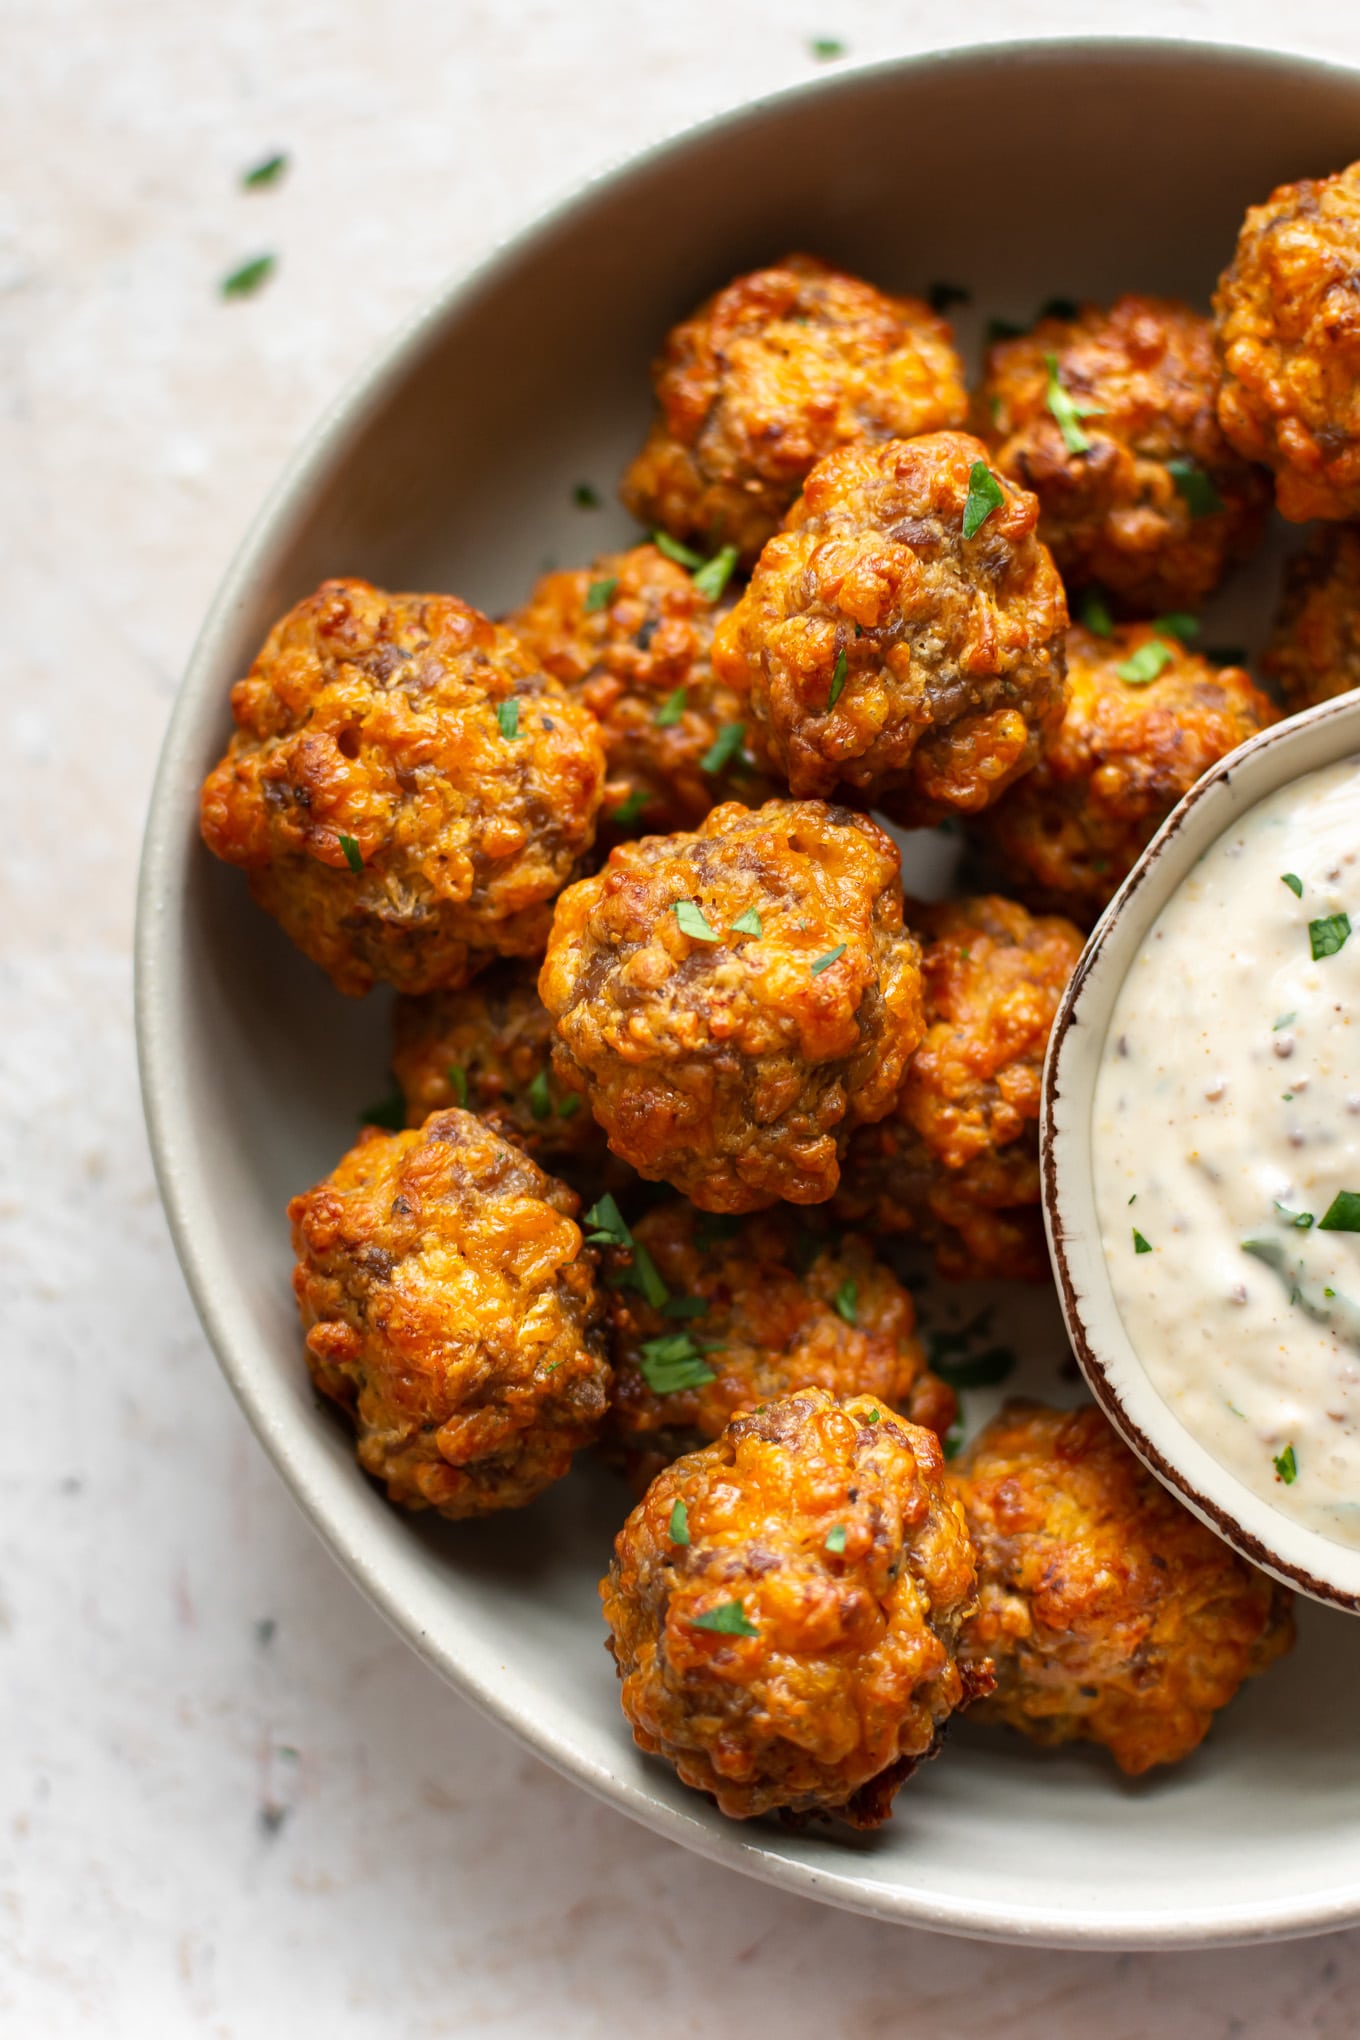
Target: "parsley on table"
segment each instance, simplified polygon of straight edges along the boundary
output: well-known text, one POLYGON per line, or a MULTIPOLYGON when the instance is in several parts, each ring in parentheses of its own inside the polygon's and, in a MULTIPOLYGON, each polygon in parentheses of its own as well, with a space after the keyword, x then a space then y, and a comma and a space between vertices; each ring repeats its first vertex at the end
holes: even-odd
POLYGON ((1312 960, 1319 960, 1334 955, 1342 949, 1352 932, 1348 914, 1343 912, 1311 921, 1308 925, 1312 960))
POLYGON ((1004 492, 985 460, 978 460, 972 464, 969 476, 969 486, 962 519, 962 534, 965 539, 973 538, 994 511, 1003 506, 1005 499, 1004 492))
POLYGON ((573 500, 577 508, 592 510, 596 510, 602 507, 602 500, 596 489, 588 482, 579 482, 573 490, 573 500))

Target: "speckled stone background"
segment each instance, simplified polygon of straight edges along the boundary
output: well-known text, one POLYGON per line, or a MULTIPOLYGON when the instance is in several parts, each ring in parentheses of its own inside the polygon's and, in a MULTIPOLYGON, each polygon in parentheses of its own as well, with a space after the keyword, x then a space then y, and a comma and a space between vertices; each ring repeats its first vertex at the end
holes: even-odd
POLYGON ((195 628, 231 550, 287 452, 372 347, 450 273, 586 171, 703 112, 809 72, 812 37, 841 38, 851 61, 968 37, 1130 27, 1292 44, 1360 61, 1355 0, 1151 0, 1134 11, 1118 0, 976 0, 965 10, 904 0, 365 0, 6 0, 0 69, 0 845, 0 2032, 27 2040, 468 2035, 777 2034, 784 2040, 967 2033, 1027 2040, 1355 2034, 1360 1938, 1196 1956, 1076 1956, 975 1946, 877 1925, 777 1894, 676 1851, 559 1781, 446 1691, 371 1613, 305 1527, 221 1384, 182 1287, 158 1206, 142 1128, 131 1036, 130 934, 141 818, 162 729, 195 628), (251 301, 223 302, 217 279, 262 250, 278 252, 277 276, 251 301), (239 173, 276 148, 292 160, 277 190, 243 193, 239 173))

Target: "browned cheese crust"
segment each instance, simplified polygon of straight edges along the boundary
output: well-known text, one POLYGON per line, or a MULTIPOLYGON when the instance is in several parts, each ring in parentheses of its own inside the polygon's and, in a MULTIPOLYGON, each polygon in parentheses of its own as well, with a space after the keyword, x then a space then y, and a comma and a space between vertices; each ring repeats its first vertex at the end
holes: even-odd
POLYGON ((327 1179, 288 1206, 298 1261, 293 1282, 305 1328, 307 1359, 316 1386, 348 1412, 357 1426, 359 1462, 397 1502, 459 1519, 523 1505, 566 1473, 574 1451, 594 1438, 603 1417, 611 1378, 593 1252, 582 1247, 575 1194, 472 1114, 456 1110, 433 1114, 421 1129, 388 1135, 370 1127, 327 1179))
POLYGON ((1084 945, 1080 930, 1061 917, 1032 917, 1023 907, 993 894, 911 909, 913 923, 923 939, 926 1033, 910 1061, 894 1114, 854 1134, 845 1161, 835 1215, 879 1232, 914 1232, 933 1244, 941 1273, 953 1278, 1049 1279, 1050 1271, 1040 1207, 1038 1126, 1043 1061, 1058 1006, 1084 945))
POLYGON ((1062 713, 1065 598, 1053 561, 1036 534, 1038 499, 995 476, 1002 499, 970 539, 962 535, 972 473, 986 449, 966 433, 949 432, 844 449, 818 463, 783 528, 763 550, 747 590, 720 626, 713 651, 716 671, 747 696, 752 731, 799 795, 827 795, 843 784, 908 824, 937 820, 948 811, 983 809, 1033 764, 1062 713))
POLYGON ((1225 435, 1242 454, 1274 471, 1277 508, 1291 521, 1360 518, 1360 161, 1333 176, 1278 187, 1264 204, 1248 209, 1232 263, 1220 279, 1214 301, 1217 343, 1223 372, 1217 410, 1225 435))
POLYGON ((654 372, 658 411, 649 439, 624 478, 623 501, 642 523, 709 549, 734 544, 748 565, 777 528, 816 461, 841 443, 902 437, 963 423, 968 412, 961 367, 948 325, 918 299, 892 297, 807 255, 792 255, 777 265, 736 279, 670 332, 654 372))
POLYGON ((1277 710, 1241 667, 1217 667, 1150 625, 1130 625, 1101 638, 1079 625, 1070 631, 1067 645, 1068 705, 1060 730, 1039 766, 983 819, 980 827, 997 869, 1010 889, 1036 906, 1065 913, 1089 929, 1177 801, 1211 766, 1279 717, 1277 710), (1146 646, 1160 645, 1161 670, 1149 681, 1124 679, 1119 670, 1146 646))
POLYGON ((615 1387, 605 1434, 626 1452, 633 1472, 648 1477, 677 1454, 718 1437, 734 1415, 803 1388, 819 1387, 838 1397, 871 1395, 940 1435, 948 1431, 958 1410, 954 1392, 928 1370, 910 1294, 860 1236, 835 1234, 781 1208, 742 1220, 708 1217, 679 1200, 648 1213, 633 1230, 669 1294, 664 1304, 651 1303, 631 1278, 633 1255, 627 1250, 607 1251, 603 1262, 613 1320, 615 1387))
POLYGON ((1140 1465, 1094 1406, 1070 1413, 1015 1402, 990 1423, 950 1470, 951 1485, 964 1505, 977 1553, 981 1605, 963 1633, 962 1655, 995 1664, 996 1690, 975 1709, 979 1718, 1008 1723, 1041 1745, 1086 1740, 1107 1746, 1122 1771, 1134 1774, 1187 1757, 1244 1681, 1290 1650, 1294 1636, 1291 1594, 1231 1551, 1140 1465))
POLYGON ((568 1091, 551 1071, 553 1025, 537 993, 537 965, 508 960, 495 965, 464 989, 399 1000, 395 1006, 392 1067, 406 1101, 407 1125, 421 1127, 431 1112, 464 1105, 516 1142, 546 1170, 563 1174, 577 1188, 594 1193, 602 1181, 625 1173, 610 1157, 604 1135, 579 1093, 568 1091))
POLYGON ((1360 526, 1327 525, 1314 533, 1306 549, 1287 562, 1282 602, 1263 668, 1280 686, 1288 712, 1294 713, 1360 687, 1360 526))
POLYGON ((990 1683, 984 1666, 963 1677, 954 1658, 960 1623, 974 1606, 974 1565, 961 1511, 947 1492, 939 1441, 867 1395, 839 1404, 824 1390, 810 1388, 735 1419, 720 1439, 661 1471, 616 1538, 614 1562, 601 1588, 625 1713, 639 1747, 671 1762, 684 1783, 713 1797, 724 1814, 744 1819, 772 1812, 831 1815, 863 1828, 887 1819, 896 1787, 933 1748, 951 1712, 990 1683), (715 1631, 699 1623, 735 1611, 752 1634, 715 1631))
POLYGON ((231 692, 237 733, 201 791, 201 833, 214 855, 245 868, 254 896, 344 993, 363 994, 379 979, 412 994, 464 983, 495 954, 539 955, 546 941, 553 899, 591 844, 604 780, 604 744, 592 717, 532 662, 514 637, 453 596, 387 594, 361 580, 332 580, 295 607, 274 628, 248 674, 231 692), (513 704, 514 736, 502 730, 497 709, 513 704))
POLYGON ((1069 588, 1098 583, 1127 611, 1139 615, 1198 604, 1217 586, 1230 562, 1248 555, 1259 542, 1270 495, 1267 480, 1232 448, 1219 427, 1215 407, 1218 380, 1211 321, 1177 302, 1124 295, 1107 310, 1088 304, 1073 318, 1045 317, 1030 332, 991 347, 976 412, 998 467, 1041 500, 1040 530, 1069 588), (1076 434, 1088 442, 1080 451, 1069 446, 1050 402, 1054 365, 1061 389, 1080 407, 1076 434))
POLYGON ((815 802, 771 801, 753 812, 733 803, 714 810, 695 833, 643 839, 616 847, 601 872, 567 889, 558 904, 538 989, 556 1025, 555 1067, 561 1084, 586 1096, 614 1151, 650 1180, 666 1180, 707 1211, 741 1212, 786 1199, 803 1205, 825 1200, 837 1186, 840 1152, 851 1129, 889 1110, 905 1064, 921 1033, 919 949, 903 923, 897 846, 869 818, 815 802))
POLYGON ((727 754, 746 711, 734 691, 715 677, 709 656, 718 608, 697 589, 692 574, 649 544, 599 558, 591 568, 546 574, 509 624, 533 658, 599 720, 605 740, 609 770, 600 822, 602 836, 610 842, 641 833, 663 833, 694 826, 719 802, 734 798, 757 805, 778 788, 757 767, 742 743, 716 769, 703 762, 727 754))

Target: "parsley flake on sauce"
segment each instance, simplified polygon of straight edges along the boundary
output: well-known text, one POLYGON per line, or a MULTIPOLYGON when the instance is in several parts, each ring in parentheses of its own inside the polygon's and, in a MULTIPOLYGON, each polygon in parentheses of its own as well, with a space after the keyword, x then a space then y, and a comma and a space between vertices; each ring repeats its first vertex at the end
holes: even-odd
POLYGON ((591 582, 587 590, 584 606, 585 613, 592 614, 607 608, 617 589, 618 581, 616 576, 608 576, 591 582))
POLYGON ((496 712, 497 720, 501 735, 507 741, 514 740, 520 735, 519 726, 519 702, 513 698, 498 704, 496 712))
POLYGON ((1360 1232, 1360 1193, 1343 1189, 1336 1194, 1324 1215, 1317 1222, 1318 1230, 1352 1232, 1360 1232))
POLYGON ((845 953, 847 945, 842 943, 815 960, 810 967, 811 975, 819 975, 837 961, 845 953))
POLYGON ((460 1107, 466 1108, 468 1101, 468 1084, 466 1072, 460 1065, 451 1064, 447 1067, 446 1074, 450 1088, 460 1107))
POLYGON ((847 46, 842 40, 830 37, 818 37, 810 40, 808 46, 810 54, 818 61, 825 62, 837 60, 846 54, 847 46))
POLYGON ((737 564, 739 555, 736 546, 727 545, 693 573, 693 587, 707 601, 718 602, 737 564))
POLYGON ((828 713, 836 704, 845 686, 847 669, 847 656, 845 648, 841 647, 838 652, 833 671, 827 705, 828 713))
POLYGON ((844 1523, 837 1523, 828 1530, 823 1541, 825 1550, 834 1555, 842 1555, 846 1548, 847 1531, 844 1523))
POLYGON ((759 937, 763 936, 763 925, 761 917, 757 909, 753 907, 748 909, 731 924, 733 932, 759 937))
POLYGON ((1048 410, 1058 424, 1067 451, 1074 455, 1089 451, 1091 441, 1079 422, 1083 417, 1103 415, 1101 407, 1073 395, 1062 383, 1057 353, 1050 352, 1044 355, 1048 378, 1046 401, 1048 410))
POLYGON ((1133 1229, 1132 1234, 1135 1254, 1142 1255, 1153 1251, 1151 1244, 1137 1229, 1133 1229))
POLYGON ((756 1626, 749 1621, 740 1600, 733 1600, 692 1618, 692 1627, 720 1634, 753 1637, 758 1634, 756 1626))
POLYGON ((852 1277, 841 1283, 834 1299, 833 1306, 838 1315, 849 1325, 854 1328, 857 1324, 858 1283, 852 1277))
POLYGON ((1303 1230, 1311 1229, 1315 1224, 1314 1214, 1307 1212, 1295 1212, 1276 1199, 1275 1208, 1283 1220, 1294 1229, 1303 1230))
POLYGON ((351 835, 339 832, 337 841, 350 871, 355 875, 360 875, 365 869, 364 859, 358 841, 351 835))
POLYGON ((259 163, 243 174, 241 180, 242 188, 249 190, 264 189, 272 186, 278 182, 288 167, 289 158, 286 153, 278 152, 259 163))
POLYGON ((969 487, 962 518, 962 534, 965 539, 973 538, 994 511, 1003 506, 1005 499, 1004 492, 984 460, 973 462, 969 476, 969 487))
POLYGON ((740 722, 721 725, 713 742, 700 760, 700 769, 707 773, 716 774, 725 771, 741 753, 745 737, 745 724, 740 722))
POLYGON ((656 712, 654 720, 658 727, 670 727, 679 723, 687 707, 687 687, 682 684, 675 688, 656 712))
POLYGON ((249 296, 259 290, 272 274, 277 265, 277 257, 271 253, 265 253, 248 260, 222 279, 219 287, 222 298, 233 298, 249 296))
POLYGON ((1292 1443, 1285 1447, 1283 1451, 1272 1460, 1277 1474, 1285 1485, 1292 1485, 1297 1477, 1297 1461, 1294 1447, 1292 1443))
POLYGON ((721 939, 708 922, 698 904, 692 900, 682 899, 675 902, 673 908, 681 932, 692 939, 716 945, 721 939))
POLYGON ((1281 880, 1297 897, 1302 898, 1303 882, 1297 874, 1290 872, 1281 874, 1281 880))
POLYGON ((699 554, 673 538, 666 532, 658 530, 652 533, 652 542, 665 557, 693 572, 703 567, 705 563, 699 554))
POLYGON ((1081 622, 1091 634, 1107 639, 1113 636, 1115 627, 1113 617, 1107 600, 1101 591, 1093 588, 1084 597, 1081 612, 1081 622))
POLYGON ((1160 640, 1151 639, 1144 642, 1125 660, 1116 665, 1115 670, 1119 678, 1132 685, 1145 685, 1155 680, 1172 661, 1173 655, 1171 648, 1160 640))
POLYGON ((1352 933, 1348 914, 1343 912, 1311 921, 1308 925, 1312 960, 1319 960, 1335 954, 1342 949, 1352 933))
POLYGON ((690 1542, 686 1503, 681 1499, 677 1499, 673 1506, 669 1521, 669 1536, 672 1543, 680 1547, 688 1546, 690 1542))
POLYGON ((1222 500, 1211 478, 1197 462, 1187 457, 1175 457, 1165 462, 1168 471, 1193 520, 1213 514, 1223 508, 1222 500))

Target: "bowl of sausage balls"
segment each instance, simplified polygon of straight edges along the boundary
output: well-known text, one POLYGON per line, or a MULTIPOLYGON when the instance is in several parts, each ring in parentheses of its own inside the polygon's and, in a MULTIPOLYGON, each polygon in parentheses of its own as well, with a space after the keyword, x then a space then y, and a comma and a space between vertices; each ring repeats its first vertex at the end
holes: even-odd
POLYGON ((1360 1772, 1347 1697, 1360 1631, 1228 1546, 1128 1448, 1087 1392, 1065 1336, 1044 1229, 1040 1112, 1048 1039, 1094 928, 1176 805, 1257 732, 1360 682, 1360 76, 1291 58, 1183 44, 1077 42, 981 49, 845 71, 726 115, 628 163, 536 223, 399 335, 304 447, 245 544, 207 621, 168 735, 147 831, 138 928, 139 1028, 148 1119, 171 1228, 211 1344, 266 1448, 340 1562, 433 1668, 567 1775, 671 1839, 786 1888, 896 1921, 1056 1945, 1173 1946, 1301 1933, 1360 1919, 1360 1772))

